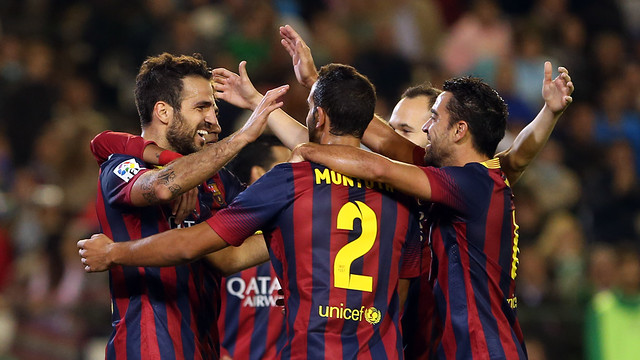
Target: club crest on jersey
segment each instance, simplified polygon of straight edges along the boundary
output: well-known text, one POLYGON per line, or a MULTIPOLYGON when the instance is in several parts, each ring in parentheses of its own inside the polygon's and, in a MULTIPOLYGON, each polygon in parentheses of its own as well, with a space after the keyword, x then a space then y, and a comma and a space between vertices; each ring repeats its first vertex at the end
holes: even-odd
POLYGON ((132 158, 121 163, 115 168, 114 173, 119 177, 126 182, 129 182, 141 169, 136 161, 132 158))
POLYGON ((225 206, 225 201, 220 190, 219 189, 216 183, 215 182, 213 183, 207 184, 208 190, 212 193, 214 201, 220 206, 225 206))

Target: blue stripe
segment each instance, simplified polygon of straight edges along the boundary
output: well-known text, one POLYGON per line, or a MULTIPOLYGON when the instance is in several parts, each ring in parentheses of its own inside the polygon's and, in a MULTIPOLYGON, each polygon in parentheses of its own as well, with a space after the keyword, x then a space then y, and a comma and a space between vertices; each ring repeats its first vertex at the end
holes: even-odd
POLYGON ((232 358, 234 358, 238 332, 241 304, 241 300, 236 296, 231 294, 227 289, 230 286, 229 281, 232 279, 242 278, 239 273, 226 277, 225 288, 221 289, 224 294, 226 301, 224 327, 224 336, 222 340, 222 347, 224 347, 232 358))
POLYGON ((191 306, 189 298, 189 280, 191 273, 189 265, 175 267, 176 275, 176 280, 178 288, 176 290, 176 304, 181 314, 180 324, 183 352, 184 359, 190 360, 194 359, 195 353, 195 341, 193 332, 191 329, 191 306))
POLYGON ((127 330, 126 337, 127 359, 141 359, 141 335, 140 331, 141 321, 141 300, 139 292, 144 289, 137 267, 123 267, 123 271, 126 283, 127 290, 130 295, 130 299, 128 307, 124 317, 127 330))
MULTIPOLYGON (((160 268, 144 267, 145 281, 148 291, 148 295, 149 301, 152 307, 156 329, 156 338, 160 353, 161 359, 171 360, 175 359, 175 351, 171 337, 168 329, 167 312, 166 305, 167 301, 166 296, 160 275, 160 268)), ((159 233, 159 228, 157 219, 161 217, 157 207, 149 207, 140 212, 141 238, 159 233)))
MULTIPOLYGON (((487 221, 495 184, 486 172, 481 179, 486 181, 476 182, 476 187, 473 192, 475 199, 469 202, 478 204, 476 208, 479 214, 478 220, 468 222, 466 237, 468 242, 469 270, 468 270, 479 320, 482 327, 490 358, 504 358, 505 356, 500 340, 497 321, 492 312, 491 303, 490 287, 488 272, 491 265, 487 261, 485 250, 486 242, 487 221)), ((473 353, 469 347, 468 354, 473 353)), ((497 244, 489 244, 491 248, 497 244)), ((483 173, 488 170, 482 169, 483 173)))
MULTIPOLYGON (((254 327, 251 335, 250 350, 250 360, 259 360, 263 358, 267 347, 269 316, 271 310, 271 306, 266 306, 262 307, 253 307, 254 315, 254 327)), ((257 266, 256 273, 256 277, 267 277, 271 280, 271 268, 269 263, 265 263, 257 266)), ((261 291, 259 293, 269 297, 271 294, 263 293, 261 291)))
POLYGON ((467 297, 464 280, 464 270, 461 264, 460 251, 455 241, 456 237, 455 229, 450 226, 441 226, 440 230, 443 241, 448 262, 447 266, 448 278, 448 294, 451 312, 450 315, 457 347, 457 354, 455 358, 464 357, 464 353, 470 348, 469 339, 467 297))
MULTIPOLYGON (((124 267, 122 268, 125 285, 130 300, 126 311, 124 315, 124 319, 126 328, 126 351, 128 359, 140 359, 141 355, 140 330, 141 308, 139 293, 144 290, 137 268, 133 267, 124 267)), ((104 211, 111 230, 114 241, 128 241, 130 240, 126 225, 124 221, 123 214, 127 211, 123 209, 116 210, 109 206, 105 206, 104 211)), ((112 324, 113 330, 107 348, 110 357, 115 358, 116 351, 114 343, 114 339, 116 334, 116 326, 120 320, 122 314, 115 301, 116 297, 111 276, 110 275, 112 301, 114 305, 114 310, 112 316, 112 324)), ((103 199, 103 203, 108 204, 106 196, 109 190, 105 189, 106 185, 102 182, 103 176, 100 176, 103 199)))
MULTIPOLYGON (((274 264, 274 268, 281 278, 286 275, 289 289, 289 297, 287 300, 286 315, 287 327, 289 332, 288 334, 287 345, 283 348, 282 355, 282 359, 289 359, 291 356, 291 344, 290 342, 293 337, 294 322, 299 310, 300 294, 297 286, 296 265, 296 245, 294 239, 294 230, 293 221, 294 217, 293 210, 293 205, 283 210, 282 214, 279 218, 279 227, 281 231, 284 255, 284 260, 289 270, 286 274, 283 273, 283 266, 281 262, 272 260, 276 257, 271 252, 272 263, 274 264)), ((292 194, 295 194, 295 182, 292 181, 292 194)))

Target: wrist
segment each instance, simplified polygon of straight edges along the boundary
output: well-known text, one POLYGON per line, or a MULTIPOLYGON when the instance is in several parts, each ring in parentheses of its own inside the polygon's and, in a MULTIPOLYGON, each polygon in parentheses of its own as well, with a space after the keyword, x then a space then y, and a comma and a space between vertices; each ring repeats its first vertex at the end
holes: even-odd
POLYGON ((264 96, 260 93, 256 91, 256 93, 251 98, 249 101, 249 109, 253 111, 254 110, 255 110, 262 100, 264 96))
POLYGON ((303 85, 304 86, 309 89, 311 89, 313 85, 317 80, 318 78, 318 74, 316 73, 313 75, 308 77, 303 85))
POLYGON ((122 257, 122 254, 121 247, 117 245, 119 244, 114 242, 108 245, 106 254, 107 268, 110 268, 115 265, 119 265, 122 257))

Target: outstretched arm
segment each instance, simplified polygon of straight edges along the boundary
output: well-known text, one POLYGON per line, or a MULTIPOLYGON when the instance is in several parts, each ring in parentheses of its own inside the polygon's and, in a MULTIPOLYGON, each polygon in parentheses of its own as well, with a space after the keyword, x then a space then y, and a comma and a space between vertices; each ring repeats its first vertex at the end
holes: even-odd
POLYGON ((110 238, 103 234, 94 234, 91 238, 78 241, 79 254, 87 272, 98 272, 107 270, 115 265, 130 266, 173 266, 188 263, 206 255, 208 260, 226 276, 265 262, 269 260, 269 255, 264 239, 262 235, 254 235, 245 240, 243 244, 237 247, 230 247, 207 223, 200 223, 190 227, 170 230, 138 240, 114 243, 110 238))
MULTIPOLYGON (((246 62, 242 61, 239 65, 239 75, 223 68, 218 68, 213 70, 214 80, 214 87, 216 94, 216 98, 221 99, 233 105, 246 109, 254 109, 260 102, 263 96, 255 88, 251 82, 246 71, 246 62)), ((274 133, 284 145, 291 149, 303 142, 308 141, 308 132, 306 127, 290 116, 280 108, 271 113, 268 119, 268 125, 274 133)))
POLYGON ((351 146, 341 145, 322 145, 311 143, 304 143, 293 150, 292 161, 298 161, 305 160, 321 164, 343 174, 364 180, 381 182, 392 186, 397 190, 420 199, 427 200, 431 199, 431 187, 427 176, 418 166, 392 160, 378 154, 351 146))
POLYGON ((368 126, 362 139, 362 143, 370 149, 375 152, 395 160, 407 163, 414 163, 413 154, 417 145, 395 132, 392 127, 387 124, 380 116, 376 114, 368 126))
POLYGON ((542 94, 545 104, 536 117, 519 133, 511 147, 498 155, 501 160, 502 168, 511 184, 515 183, 520 177, 526 168, 545 145, 559 118, 572 101, 571 93, 575 90, 567 69, 563 67, 558 67, 559 75, 552 80, 552 64, 547 61, 544 66, 544 77, 542 89, 542 94))
POLYGON ((164 168, 147 171, 137 178, 131 189, 130 197, 132 206, 147 206, 169 201, 189 190, 211 177, 240 151, 246 144, 255 140, 264 130, 266 126, 266 120, 269 114, 283 105, 276 100, 288 90, 288 85, 284 85, 267 92, 249 119, 240 130, 219 142, 207 145, 203 150, 178 159, 172 162, 164 168))
POLYGON ((103 234, 94 234, 91 238, 78 241, 79 254, 87 272, 105 271, 115 265, 132 266, 171 266, 190 262, 208 253, 224 248, 229 245, 206 223, 200 223, 190 227, 170 230, 138 240, 114 243, 110 238, 103 234))

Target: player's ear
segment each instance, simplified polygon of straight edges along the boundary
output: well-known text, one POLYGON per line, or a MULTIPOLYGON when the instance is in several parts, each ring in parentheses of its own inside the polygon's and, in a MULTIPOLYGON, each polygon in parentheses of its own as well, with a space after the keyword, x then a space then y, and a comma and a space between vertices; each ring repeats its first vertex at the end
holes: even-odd
POLYGON ((326 112, 323 108, 318 106, 316 109, 315 115, 316 119, 316 128, 320 128, 324 126, 328 116, 326 112))
POLYGON ((255 165, 253 166, 252 167, 250 173, 250 179, 251 183, 255 182, 257 180, 263 175, 267 172, 266 171, 263 167, 255 165))
POLYGON ((454 135, 454 140, 457 141, 465 137, 468 132, 468 123, 465 121, 458 121, 452 126, 455 130, 454 135))
POLYGON ((154 106, 153 112, 153 116, 159 119, 165 125, 169 123, 170 119, 172 119, 174 110, 172 106, 167 103, 163 101, 158 101, 154 106))

